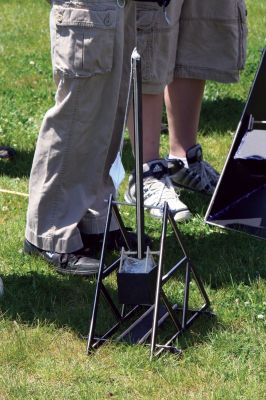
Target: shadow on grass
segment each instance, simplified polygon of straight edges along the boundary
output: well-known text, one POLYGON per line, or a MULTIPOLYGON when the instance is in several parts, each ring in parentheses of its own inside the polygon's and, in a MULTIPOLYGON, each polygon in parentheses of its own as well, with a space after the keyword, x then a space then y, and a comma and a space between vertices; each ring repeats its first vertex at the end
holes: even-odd
POLYGON ((13 320, 18 319, 22 322, 31 325, 37 322, 44 323, 48 322, 53 323, 59 327, 67 327, 79 334, 87 334, 88 326, 95 286, 95 282, 75 277, 63 277, 55 275, 45 275, 35 272, 24 275, 11 274, 4 278, 5 295, 1 302, 1 309, 7 318, 13 320))
MULTIPOLYGON (((38 324, 42 326, 51 324, 58 328, 65 328, 69 329, 82 338, 86 336, 88 332, 95 290, 95 280, 82 279, 77 277, 64 277, 51 275, 47 276, 35 272, 20 276, 16 274, 10 275, 4 278, 5 290, 5 295, 1 301, 1 311, 7 320, 16 320, 21 323, 31 326, 38 324)), ((209 318, 202 315, 193 326, 193 331, 186 332, 183 340, 182 338, 182 348, 203 342, 216 323, 215 317, 209 318)), ((101 296, 100 301, 96 330, 96 335, 102 336, 107 330, 113 326, 115 321, 111 314, 111 310, 101 296)), ((168 319, 158 331, 158 343, 164 343, 176 331, 173 331, 174 326, 168 319)), ((106 289, 115 302, 117 292, 108 283, 106 289)), ((128 323, 122 323, 119 333, 123 332, 129 325, 128 323)), ((140 314, 133 314, 137 316, 130 320, 130 324, 140 315, 147 309, 144 307, 140 314)), ((130 337, 127 342, 120 342, 131 346, 135 343, 130 342, 130 337)), ((150 329, 152 325, 152 314, 151 312, 150 329)), ((141 333, 143 334, 142 326, 141 333)), ((115 339, 116 335, 112 337, 115 339)))
MULTIPOLYGON (((245 104, 246 103, 236 98, 226 97, 222 98, 218 98, 213 100, 209 99, 205 99, 203 100, 200 118, 200 131, 204 134, 209 134, 212 132, 217 132, 220 134, 225 134, 229 131, 235 131, 243 111, 245 104)), ((164 109, 163 117, 163 121, 167 126, 167 119, 165 110, 164 109)), ((167 130, 161 133, 169 134, 167 130)))
MULTIPOLYGON (((181 227, 180 236, 181 241, 189 258, 199 274, 204 285, 208 286, 212 289, 216 289, 232 285, 244 284, 249 285, 254 282, 259 278, 266 279, 265 261, 266 257, 266 249, 265 242, 261 239, 253 237, 243 233, 225 230, 214 227, 211 227, 208 234, 200 232, 187 232, 184 227, 181 227)), ((170 231, 167 237, 165 249, 165 265, 167 270, 171 268, 181 259, 179 245, 174 236, 170 231)), ((180 272, 176 279, 180 278, 184 279, 185 271, 180 270, 180 272)), ((159 243, 157 242, 154 247, 159 249, 159 243)))
POLYGON ((204 282, 214 289, 223 287, 234 284, 237 285, 242 283, 249 285, 260 277, 266 279, 265 263, 266 255, 266 250, 265 241, 244 234, 239 232, 227 231, 217 228, 211 228, 212 232, 206 236, 198 237, 193 237, 190 235, 184 235, 184 241, 192 261, 196 264, 204 282))
POLYGON ((218 98, 214 100, 204 100, 202 106, 200 121, 200 129, 204 134, 208 134, 213 131, 218 132, 221 134, 227 133, 229 131, 235 131, 236 129, 243 111, 245 104, 244 102, 240 100, 235 98, 226 97, 224 98, 218 98))

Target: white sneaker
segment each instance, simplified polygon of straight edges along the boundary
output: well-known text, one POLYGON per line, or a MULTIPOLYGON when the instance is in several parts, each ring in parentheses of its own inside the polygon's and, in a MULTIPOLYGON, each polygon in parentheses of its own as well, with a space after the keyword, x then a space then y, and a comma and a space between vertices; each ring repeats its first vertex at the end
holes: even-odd
MULTIPOLYGON (((175 220, 179 222, 190 218, 191 214, 187 207, 180 199, 174 188, 168 175, 168 169, 166 160, 156 160, 143 164, 143 187, 144 207, 148 209, 151 215, 156 218, 162 218, 165 200, 167 202, 175 220)), ((136 193, 135 176, 133 173, 129 178, 129 184, 127 192, 125 194, 125 201, 134 205, 136 201, 136 193)))
POLYGON ((200 144, 195 144, 197 145, 193 146, 187 151, 186 156, 188 164, 188 168, 186 168, 181 160, 177 159, 167 159, 169 176, 174 186, 182 187, 204 193, 209 195, 213 194, 219 178, 219 174, 210 164, 203 160, 202 148, 200 144))

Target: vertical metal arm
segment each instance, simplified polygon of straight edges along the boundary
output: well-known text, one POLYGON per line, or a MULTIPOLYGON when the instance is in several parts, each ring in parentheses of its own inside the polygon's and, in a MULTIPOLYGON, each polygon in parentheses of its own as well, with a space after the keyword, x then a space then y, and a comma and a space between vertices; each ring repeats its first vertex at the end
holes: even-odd
POLYGON ((131 57, 133 77, 133 101, 134 123, 134 148, 135 160, 136 182, 135 186, 136 188, 136 211, 137 233, 137 255, 138 259, 143 259, 144 255, 144 216, 143 193, 143 148, 142 103, 142 92, 141 65, 141 59, 139 54, 135 48, 131 57))

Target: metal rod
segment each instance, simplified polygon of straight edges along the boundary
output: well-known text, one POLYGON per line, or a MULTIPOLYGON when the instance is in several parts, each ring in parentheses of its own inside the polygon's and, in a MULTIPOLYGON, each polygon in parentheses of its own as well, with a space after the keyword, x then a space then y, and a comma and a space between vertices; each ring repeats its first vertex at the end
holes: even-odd
POLYGON ((103 279, 108 276, 109 276, 110 273, 117 269, 117 268, 120 264, 120 256, 119 258, 112 263, 112 264, 105 268, 102 275, 103 279))
MULTIPOLYGON (((101 345, 106 342, 108 338, 109 338, 119 329, 120 325, 120 321, 116 323, 105 333, 105 334, 100 337, 94 337, 94 343, 93 343, 91 348, 94 349, 98 348, 101 345)), ((90 348, 89 351, 91 350, 90 348)))
POLYGON ((117 205, 113 203, 112 206, 113 212, 116 219, 118 223, 120 231, 126 246, 127 250, 130 250, 130 245, 129 243, 127 231, 124 224, 118 209, 117 205))
POLYGON ((183 304, 182 323, 182 328, 184 329, 186 325, 187 315, 189 298, 190 282, 190 265, 188 261, 186 265, 185 285, 183 304))
MULTIPOLYGON (((207 314, 206 310, 208 307, 206 304, 205 305, 201 307, 201 309, 195 311, 193 315, 187 321, 185 329, 182 329, 178 331, 162 346, 155 346, 159 348, 159 349, 155 354, 155 356, 159 356, 164 350, 167 350, 167 346, 171 345, 175 339, 179 337, 182 334, 191 326, 193 322, 203 314, 205 313, 207 314)), ((174 305, 173 308, 175 307, 174 305)))
POLYGON ((162 300, 165 305, 166 309, 167 309, 170 316, 177 330, 181 330, 182 328, 182 327, 176 315, 175 314, 173 309, 165 294, 163 290, 161 288, 161 294, 162 300))
POLYGON ((154 305, 152 305, 138 318, 123 332, 121 334, 117 339, 118 341, 122 339, 130 333, 136 326, 152 312, 154 308, 154 305))
POLYGON ((196 270, 193 265, 191 261, 189 262, 190 268, 190 269, 193 275, 199 289, 202 295, 203 296, 206 303, 206 306, 208 306, 210 305, 210 301, 203 284, 199 275, 196 271, 196 270))
POLYGON ((172 276, 177 270, 178 268, 182 266, 182 265, 187 259, 187 257, 184 257, 178 261, 178 263, 174 264, 176 265, 172 267, 170 271, 168 271, 164 276, 163 274, 162 281, 163 286, 172 276))
MULTIPOLYGON (((166 312, 158 319, 158 322, 157 326, 160 327, 169 316, 169 314, 170 313, 166 312)), ((139 344, 143 344, 148 338, 150 335, 152 331, 152 327, 138 342, 139 344)))
POLYGON ((138 305, 131 310, 123 317, 122 321, 119 321, 112 326, 105 334, 100 337, 94 338, 96 339, 92 346, 93 350, 94 349, 98 347, 105 342, 107 342, 105 341, 120 329, 121 323, 122 322, 126 321, 132 317, 134 313, 138 311, 138 309, 142 306, 138 305))
POLYGON ((101 288, 102 294, 106 301, 110 306, 114 316, 115 316, 118 321, 120 321, 122 318, 121 314, 116 306, 113 301, 107 290, 103 284, 102 284, 101 288))
POLYGON ((107 239, 111 221, 112 211, 112 203, 113 197, 111 194, 109 198, 107 217, 104 234, 100 261, 99 268, 97 279, 95 294, 92 313, 89 331, 87 343, 87 353, 91 352, 92 347, 92 343, 95 333, 96 321, 98 309, 99 300, 102 284, 104 265, 104 261, 107 244, 107 239))
POLYGON ((188 260, 188 256, 183 244, 180 239, 180 236, 178 228, 171 211, 168 212, 168 217, 170 221, 172 227, 175 235, 178 241, 183 253, 186 257, 188 260))
POLYGON ((135 164, 136 184, 135 182, 136 192, 136 212, 137 234, 137 253, 138 259, 144 259, 144 216, 143 193, 143 138, 142 105, 141 72, 141 59, 139 54, 135 48, 131 57, 133 77, 133 102, 134 124, 134 144, 135 164))
MULTIPOLYGON (((182 333, 183 333, 182 331, 178 331, 163 345, 156 346, 160 349, 155 353, 155 356, 159 356, 163 351, 167 350, 168 346, 170 346, 177 337, 182 333)), ((178 353, 182 353, 182 350, 176 348, 176 349, 178 353)), ((171 347, 173 347, 172 345, 171 347)))
POLYGON ((163 218, 163 222, 161 238, 160 247, 160 252, 158 264, 157 278, 155 295, 154 312, 152 330, 151 340, 150 359, 151 360, 153 356, 156 344, 157 331, 158 325, 158 315, 159 301, 161 292, 162 278, 162 274, 164 246, 166 234, 167 227, 168 209, 168 203, 166 202, 164 203, 163 218))

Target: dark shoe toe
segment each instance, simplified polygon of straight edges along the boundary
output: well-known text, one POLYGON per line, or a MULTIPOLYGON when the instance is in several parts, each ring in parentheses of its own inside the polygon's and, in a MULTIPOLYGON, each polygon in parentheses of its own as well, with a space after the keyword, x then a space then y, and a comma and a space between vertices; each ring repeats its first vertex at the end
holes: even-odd
POLYGON ((99 269, 99 260, 88 256, 84 250, 85 249, 71 253, 59 253, 48 251, 46 251, 35 246, 27 240, 25 240, 24 245, 24 251, 26 254, 39 256, 46 260, 48 263, 53 265, 56 271, 62 274, 76 275, 80 275, 85 276, 97 274, 99 269))

